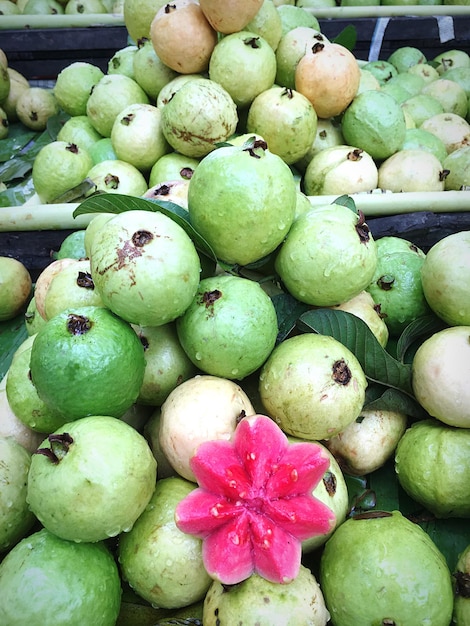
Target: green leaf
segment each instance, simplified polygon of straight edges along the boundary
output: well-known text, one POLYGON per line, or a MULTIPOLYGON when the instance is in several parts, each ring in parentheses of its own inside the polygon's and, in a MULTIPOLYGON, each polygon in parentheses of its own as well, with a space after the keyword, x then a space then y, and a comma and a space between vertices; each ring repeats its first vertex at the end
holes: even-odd
POLYGON ((397 411, 414 419, 424 419, 429 417, 427 413, 418 402, 407 394, 399 390, 376 383, 371 383, 366 390, 366 398, 364 404, 364 409, 371 410, 397 411))
POLYGON ((358 214, 358 211, 354 200, 351 196, 347 195, 342 195, 335 199, 333 203, 331 204, 336 204, 344 206, 348 208, 355 213, 358 214))
POLYGON ((23 205, 24 203, 34 195, 35 191, 32 179, 29 177, 15 185, 0 193, 0 207, 10 207, 23 205))
POLYGON ((24 321, 24 315, 21 314, 10 320, 0 323, 0 381, 4 377, 7 372, 14 354, 23 341, 27 339, 27 330, 24 321))
POLYGON ((354 25, 348 24, 331 42, 339 44, 352 51, 356 45, 357 39, 357 31, 354 25))
POLYGON ((363 320, 349 312, 324 308, 311 310, 301 315, 297 324, 300 330, 332 336, 348 348, 357 358, 367 378, 371 380, 400 390, 412 396, 411 377, 411 367, 396 360, 380 345, 375 336, 363 320))
POLYGON ((35 138, 41 134, 39 132, 28 129, 21 124, 11 124, 9 127, 8 137, 0 142, 0 162, 5 162, 10 160, 35 138))
POLYGON ((276 311, 278 323, 278 330, 277 343, 282 342, 290 333, 295 327, 298 319, 304 312, 309 310, 310 307, 294 298, 290 294, 284 293, 272 296, 272 301, 276 311))
POLYGON ((121 194, 104 193, 92 196, 83 201, 73 212, 73 217, 80 215, 94 213, 109 213, 118 214, 127 211, 138 210, 159 211, 179 224, 185 231, 192 240, 196 248, 201 252, 216 262, 217 258, 212 248, 208 243, 194 228, 191 224, 189 218, 189 212, 178 204, 166 201, 143 198, 121 194))
POLYGON ((403 362, 405 362, 409 349, 419 343, 420 343, 434 333, 443 329, 448 326, 439 318, 435 315, 428 315, 419 318, 410 323, 404 330, 398 339, 396 349, 397 358, 403 362))

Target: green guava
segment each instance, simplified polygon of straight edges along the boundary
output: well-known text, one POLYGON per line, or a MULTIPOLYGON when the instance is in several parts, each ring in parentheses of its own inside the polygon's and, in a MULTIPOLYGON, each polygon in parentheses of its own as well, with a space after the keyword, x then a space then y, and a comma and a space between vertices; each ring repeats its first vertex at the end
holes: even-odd
POLYGON ((443 161, 443 168, 446 173, 445 184, 445 189, 458 191, 470 188, 470 144, 454 151, 445 157, 443 161))
MULTIPOLYGON (((422 150, 427 150, 437 158, 441 163, 444 166, 443 162, 447 156, 447 151, 445 145, 441 139, 429 132, 421 128, 408 128, 405 135, 405 139, 401 148, 403 150, 413 150, 417 149, 422 150)), ((447 176, 445 185, 447 185, 447 176)))
POLYGON ((274 50, 264 38, 249 31, 242 30, 225 36, 219 40, 212 52, 209 65, 209 75, 210 79, 221 85, 231 96, 237 107, 249 106, 255 97, 273 86, 276 74, 276 58, 274 50))
POLYGON ((423 342, 416 351, 412 363, 412 383, 415 396, 418 401, 429 414, 447 425, 463 428, 470 428, 470 392, 467 384, 470 361, 470 326, 456 325, 436 332, 423 342))
POLYGON ((77 61, 69 64, 58 73, 54 88, 54 94, 59 105, 66 113, 72 116, 86 115, 86 106, 91 90, 104 75, 103 71, 97 66, 91 63, 81 61, 77 61))
POLYGON ((111 553, 103 543, 79 543, 63 540, 44 528, 21 540, 5 557, 0 566, 0 622, 12 626, 23 626, 27 623, 45 626, 82 626, 89 623, 95 626, 114 626, 119 615, 122 591, 118 568, 111 553))
POLYGON ((93 166, 102 161, 117 159, 117 156, 112 146, 112 142, 110 137, 103 137, 94 143, 89 149, 89 153, 92 159, 93 166))
POLYGON ((470 429, 449 426, 436 419, 426 419, 414 423, 403 435, 398 444, 395 456, 395 468, 398 481, 408 495, 430 511, 438 518, 470 518, 470 464, 468 460, 470 453, 470 429))
MULTIPOLYGON (((258 35, 265 39, 275 52, 278 45, 283 31, 281 15, 278 9, 272 1, 268 2, 264 1, 258 11, 251 21, 243 29, 249 31, 258 35)), ((315 22, 317 18, 313 18, 315 22)))
POLYGON ((277 155, 271 153, 264 141, 254 140, 242 146, 224 146, 215 150, 200 162, 190 181, 188 193, 188 206, 191 221, 194 227, 211 245, 217 257, 226 262, 244 265, 257 261, 275 250, 287 234, 294 219, 296 200, 296 184, 289 166, 277 155))
MULTIPOLYGON (((133 66, 134 56, 138 49, 137 45, 131 44, 117 50, 111 57, 108 62, 107 69, 107 74, 117 74, 115 73, 123 74, 133 79, 134 79, 134 71, 133 66)), ((87 0, 91 2, 96 0, 87 0)))
POLYGON ((14 413, 9 404, 6 391, 6 380, 7 373, 0 382, 0 437, 12 438, 30 453, 34 452, 43 439, 44 435, 34 431, 23 423, 14 413))
POLYGON ((431 624, 435 626, 449 626, 452 617, 453 595, 451 575, 444 557, 430 537, 420 526, 410 521, 398 511, 388 512, 372 511, 367 514, 350 518, 340 526, 326 544, 321 558, 319 580, 332 621, 337 626, 357 626, 361 624, 431 624))
POLYGON ((421 270, 421 280, 424 294, 429 305, 434 312, 449 325, 470 325, 470 274, 469 270, 470 264, 470 231, 460 231, 446 236, 439 240, 429 249, 421 270))
POLYGON ((91 148, 98 140, 102 139, 102 137, 95 129, 86 115, 78 115, 69 118, 62 126, 57 135, 57 140, 64 141, 69 144, 74 144, 89 153, 91 148))
POLYGON ((60 245, 59 249, 53 253, 53 259, 68 258, 72 258, 79 259, 87 257, 84 245, 85 229, 81 229, 72 232, 65 237, 60 245))
POLYGON ((29 509, 26 499, 27 480, 31 459, 30 453, 12 437, 0 436, 0 483, 1 487, 0 494, 0 553, 10 549, 30 531, 36 519, 34 515, 29 509))
POLYGON ((362 66, 362 69, 369 71, 375 76, 381 85, 385 84, 387 82, 392 78, 398 74, 398 70, 393 64, 388 61, 384 60, 373 60, 375 61, 370 61, 362 66))
POLYGON ((387 61, 395 66, 399 74, 400 73, 406 72, 410 67, 419 63, 423 63, 427 60, 424 54, 420 49, 413 46, 401 46, 391 53, 388 58, 387 61))
POLYGON ((323 43, 328 42, 328 38, 315 27, 304 25, 299 25, 289 31, 282 36, 276 51, 276 71, 275 84, 286 88, 295 89, 295 71, 299 61, 304 56, 305 52, 317 43, 323 43))
POLYGON ((48 436, 32 457, 28 478, 27 499, 30 508, 46 529, 62 538, 75 542, 97 542, 130 530, 149 502, 155 488, 156 476, 156 461, 145 438, 131 426, 121 420, 107 416, 94 415, 68 423, 48 436))
POLYGON ((270 354, 274 347, 278 331, 276 311, 270 298, 257 282, 232 275, 218 275, 201 280, 193 301, 186 311, 176 321, 178 336, 184 350, 196 367, 206 373, 216 376, 241 380, 261 367, 270 354))
POLYGON ((124 414, 137 399, 144 378, 145 360, 143 347, 130 325, 106 308, 95 306, 81 306, 63 310, 48 321, 37 333, 33 342, 30 361, 31 379, 40 398, 54 411, 69 421, 91 415, 108 415, 118 417, 124 414))
POLYGON ((438 100, 442 105, 444 112, 455 114, 465 118, 468 111, 468 102, 467 95, 463 87, 455 81, 448 79, 444 75, 436 80, 424 86, 421 93, 426 95, 430 95, 438 100))
POLYGON ((175 509, 178 502, 195 489, 195 484, 180 477, 176 476, 158 480, 153 494, 148 505, 131 530, 120 537, 118 552, 118 558, 123 577, 137 593, 154 607, 169 608, 182 608, 203 599, 212 581, 204 567, 202 556, 202 541, 179 530, 175 523, 175 509))
POLYGON ((262 368, 259 379, 259 391, 261 401, 267 412, 286 433, 301 438, 311 440, 320 440, 327 439, 337 434, 358 417, 363 407, 367 382, 365 375, 355 355, 337 340, 330 336, 306 333, 298 336, 291 337, 278 344, 262 368))
POLYGON ((152 42, 148 39, 142 39, 138 41, 138 48, 133 58, 133 66, 134 80, 142 87, 149 97, 151 101, 155 102, 161 90, 165 85, 178 76, 178 73, 165 65, 157 55, 154 49, 152 42))
POLYGON ((4 256, 0 256, 0 321, 5 321, 14 318, 26 308, 32 293, 32 279, 29 271, 23 263, 16 258, 4 256))
POLYGON ((245 626, 298 626, 303 623, 312 626, 326 626, 329 620, 329 615, 320 586, 311 571, 306 567, 301 565, 298 576, 288 584, 273 583, 255 574, 237 585, 225 586, 218 581, 214 581, 208 591, 204 602, 203 613, 203 620, 204 626, 217 626, 221 624, 233 624, 234 617, 245 626))
POLYGON ((85 195, 91 195, 98 191, 109 193, 118 193, 124 195, 137 196, 141 196, 147 191, 148 187, 146 179, 140 170, 131 163, 118 159, 113 148, 113 152, 116 158, 105 159, 96 163, 88 171, 87 177, 94 185, 85 195))
POLYGON ((49 119, 59 113, 59 106, 55 97, 52 89, 32 86, 22 91, 17 100, 16 105, 16 112, 19 120, 28 128, 32 130, 39 131, 45 130, 49 119))
POLYGON ((38 312, 36 306, 36 299, 34 295, 33 295, 28 304, 24 317, 25 325, 27 331, 28 337, 37 333, 39 329, 46 321, 38 312))
POLYGON ((190 180, 195 170, 199 163, 199 159, 188 157, 175 152, 170 152, 160 157, 154 164, 149 173, 149 189, 158 184, 174 180, 190 180))
POLYGON ((196 369, 179 342, 174 322, 158 326, 135 326, 134 328, 144 348, 145 360, 146 361, 144 379, 136 403, 154 406, 161 406, 171 392, 175 387, 196 374, 196 369))
POLYGON ((375 241, 363 217, 343 205, 331 204, 319 209, 313 210, 297 218, 276 255, 275 268, 289 293, 302 302, 318 306, 333 306, 346 301, 355 296, 369 285, 375 272, 377 261, 377 250, 375 241))
POLYGON ((151 326, 156 326, 170 322, 182 315, 191 303, 199 285, 200 271, 199 257, 193 242, 180 225, 162 213, 142 210, 135 210, 122 213, 107 221, 104 228, 98 229, 92 239, 90 251, 91 271, 95 284, 106 306, 130 323, 151 326))
POLYGON ((282 32, 282 36, 297 27, 302 26, 312 28, 319 30, 319 23, 316 17, 311 13, 304 10, 300 7, 290 4, 282 4, 276 8, 281 19, 282 32))

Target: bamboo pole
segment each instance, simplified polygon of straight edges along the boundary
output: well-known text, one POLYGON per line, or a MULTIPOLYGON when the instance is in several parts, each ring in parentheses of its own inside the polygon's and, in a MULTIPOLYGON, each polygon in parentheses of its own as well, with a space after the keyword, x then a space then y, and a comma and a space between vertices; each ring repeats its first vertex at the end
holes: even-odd
POLYGON ((65 14, 50 16, 52 15, 2 15, 0 22, 0 30, 46 29, 103 26, 124 26, 124 19, 122 14, 106 14, 92 14, 70 15, 65 14))

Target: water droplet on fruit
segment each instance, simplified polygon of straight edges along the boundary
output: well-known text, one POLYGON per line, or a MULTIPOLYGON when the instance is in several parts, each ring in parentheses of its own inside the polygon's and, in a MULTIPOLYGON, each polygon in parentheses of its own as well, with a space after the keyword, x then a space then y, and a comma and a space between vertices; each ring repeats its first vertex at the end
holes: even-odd
POLYGON ((196 360, 200 361, 202 359, 202 355, 198 352, 196 352, 195 357, 196 360))
POLYGON ((172 567, 173 565, 173 561, 171 559, 167 559, 166 562, 166 566, 168 567, 172 567))
POLYGON ((239 371, 238 368, 235 368, 231 370, 231 374, 234 376, 236 376, 237 375, 239 371))
POLYGON ((278 229, 281 231, 285 230, 285 228, 286 226, 284 222, 279 222, 278 225, 278 229))

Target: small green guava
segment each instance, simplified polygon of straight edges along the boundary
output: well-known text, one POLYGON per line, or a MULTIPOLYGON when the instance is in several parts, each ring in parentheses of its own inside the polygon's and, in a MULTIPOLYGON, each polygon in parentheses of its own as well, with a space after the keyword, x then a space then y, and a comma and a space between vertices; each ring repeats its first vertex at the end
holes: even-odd
POLYGON ((148 187, 146 179, 141 171, 131 163, 118 159, 116 154, 116 158, 105 159, 91 166, 87 173, 87 177, 94 185, 86 195, 91 195, 98 191, 109 193, 116 193, 124 195, 141 196, 147 191, 148 187))
POLYGON ((78 115, 69 118, 63 125, 57 135, 57 140, 76 145, 90 153, 91 147, 99 140, 103 138, 95 129, 86 115, 78 115))
MULTIPOLYGON (((137 45, 130 44, 117 50, 111 57, 108 62, 107 71, 108 74, 117 74, 115 73, 123 74, 135 80, 133 66, 134 56, 138 49, 137 45)), ((92 2, 96 0, 88 0, 92 2)))
POLYGON ((156 326, 170 322, 182 315, 191 303, 198 288, 200 277, 200 263, 198 254, 193 242, 180 225, 162 213, 143 210, 134 210, 122 213, 107 221, 104 228, 98 229, 92 239, 90 251, 91 271, 95 284, 106 306, 130 323, 148 326, 156 326))
POLYGON ((403 435, 398 444, 395 455, 395 471, 400 485, 411 498, 423 506, 438 518, 468 518, 470 514, 470 465, 469 461, 470 449, 470 430, 466 428, 456 428, 443 423, 436 419, 426 419, 414 423, 403 435))
POLYGON ((302 9, 302 7, 295 6, 294 4, 283 4, 278 5, 277 10, 280 17, 282 29, 282 36, 286 34, 289 31, 297 27, 302 26, 317 29, 319 30, 319 23, 317 19, 313 14, 302 9))
POLYGON ((460 231, 446 236, 435 243, 426 254, 426 259, 421 269, 421 279, 424 295, 429 305, 436 315, 450 325, 470 325, 470 303, 469 299, 470 289, 470 231, 460 231))
POLYGON ((443 168, 446 173, 445 184, 445 190, 453 190, 457 191, 470 188, 470 144, 454 151, 445 157, 443 161, 443 168))
POLYGON ((418 48, 413 46, 401 46, 391 53, 387 59, 388 62, 394 65, 399 73, 405 73, 411 66, 426 62, 426 57, 422 51, 418 48))
POLYGON ((158 480, 153 494, 148 505, 131 530, 120 537, 118 552, 118 559, 123 577, 137 594, 156 607, 172 609, 187 606, 203 599, 212 581, 203 564, 201 540, 178 529, 175 523, 175 511, 177 504, 196 488, 195 484, 177 476, 158 480))
POLYGON ((276 346, 261 370, 259 380, 260 399, 268 415, 272 417, 284 432, 297 437, 309 440, 321 440, 330 438, 341 431, 358 417, 363 406, 367 381, 361 366, 354 354, 333 337, 311 333, 305 333, 285 340, 276 346))
POLYGON ((113 557, 104 543, 78 543, 64 540, 45 529, 41 529, 20 541, 5 557, 0 566, 0 622, 12 626, 22 626, 26 623, 47 626, 56 626, 60 623, 75 626, 90 624, 97 626, 114 626, 119 614, 122 594, 119 570, 113 557))
POLYGON ((156 53, 152 43, 149 39, 142 39, 138 41, 138 48, 133 58, 133 66, 134 80, 142 87, 149 97, 155 103, 161 90, 165 85, 178 76, 177 72, 173 70, 163 63, 156 53))
POLYGON ((190 180, 200 160, 182 155, 176 152, 170 152, 161 156, 154 164, 149 173, 149 189, 158 184, 176 180, 190 180))
POLYGON ((211 245, 217 257, 225 262, 245 265, 257 261, 274 251, 288 233, 294 219, 297 187, 292 172, 287 164, 277 155, 270 152, 266 142, 255 139, 240 146, 226 146, 218 148, 201 160, 190 181, 188 193, 188 206, 191 221, 194 227, 211 245))
MULTIPOLYGON (((272 1, 263 1, 258 11, 251 21, 244 27, 244 30, 252 32, 266 40, 273 50, 276 51, 278 45, 283 31, 281 15, 278 9, 272 1)), ((316 18, 311 17, 315 23, 316 18)))
POLYGON ((362 69, 369 71, 375 76, 381 85, 385 84, 393 77, 398 75, 398 70, 393 64, 388 61, 384 60, 373 60, 375 61, 370 61, 362 66, 362 69))
POLYGON ((40 87, 30 87, 21 92, 16 103, 16 113, 19 120, 28 128, 37 131, 42 131, 46 129, 48 120, 59 112, 59 106, 55 97, 52 89, 40 87))
POLYGON ((351 299, 368 286, 375 272, 377 261, 376 243, 363 217, 343 205, 332 204, 308 212, 297 219, 288 233, 277 254, 275 262, 276 270, 289 293, 302 302, 318 306, 333 306, 351 299))
POLYGON ((412 363, 412 385, 416 399, 431 416, 448 425, 460 428, 470 428, 470 392, 467 383, 470 364, 470 326, 457 325, 448 327, 433 334, 421 344, 415 353, 412 363))
POLYGON ((53 253, 53 259, 70 258, 81 259, 87 256, 84 245, 85 229, 81 229, 72 232, 65 237, 60 245, 59 249, 53 253))
POLYGON ((13 318, 19 314, 23 309, 27 307, 29 299, 32 294, 32 279, 29 271, 23 263, 17 259, 12 257, 0 256, 0 321, 5 321, 13 318))
POLYGON ((247 626, 296 626, 300 624, 309 624, 309 626, 326 626, 330 616, 323 597, 322 591, 315 577, 307 567, 301 564, 298 576, 288 584, 273 583, 256 574, 254 574, 239 584, 226 587, 216 580, 212 583, 205 598, 203 610, 203 622, 205 626, 217 626, 221 624, 230 624, 234 615, 243 624, 247 626))
POLYGON ((30 508, 45 528, 59 537, 75 542, 93 543, 129 531, 147 506, 154 491, 156 480, 156 461, 145 438, 133 427, 121 420, 110 416, 94 415, 65 424, 46 438, 32 457, 28 478, 27 499, 30 508))
POLYGON ((30 453, 34 452, 42 441, 45 436, 41 433, 35 432, 23 423, 15 414, 11 408, 7 397, 6 388, 7 373, 0 382, 0 437, 5 437, 13 439, 30 453))
POLYGON ((58 73, 54 88, 54 94, 59 105, 66 113, 72 116, 86 115, 86 105, 91 90, 104 75, 103 71, 97 66, 91 63, 81 61, 77 61, 69 64, 58 73))
POLYGON ((2 487, 0 494, 0 553, 9 550, 29 532, 36 519, 34 515, 29 509, 26 500, 26 492, 27 480, 31 459, 30 453, 12 437, 0 436, 0 483, 2 487))
POLYGON ((206 373, 216 376, 241 380, 261 367, 273 350, 278 332, 277 315, 271 299, 257 282, 232 275, 218 275, 202 279, 192 302, 185 312, 175 321, 179 339, 184 350, 196 367, 206 373))
MULTIPOLYGON (((427 150, 437 158, 444 167, 443 163, 447 155, 447 151, 445 145, 441 139, 429 132, 421 128, 407 128, 405 136, 405 139, 401 148, 403 150, 413 150, 417 149, 422 150, 427 150)), ((447 176, 445 185, 447 185, 447 176)))
POLYGON ((337 626, 357 626, 361 624, 431 624, 435 626, 448 626, 451 622, 453 606, 453 595, 451 575, 444 557, 430 537, 419 525, 410 521, 398 511, 388 512, 372 511, 367 514, 353 517, 345 521, 335 532, 326 544, 321 558, 319 580, 333 623, 337 626))

